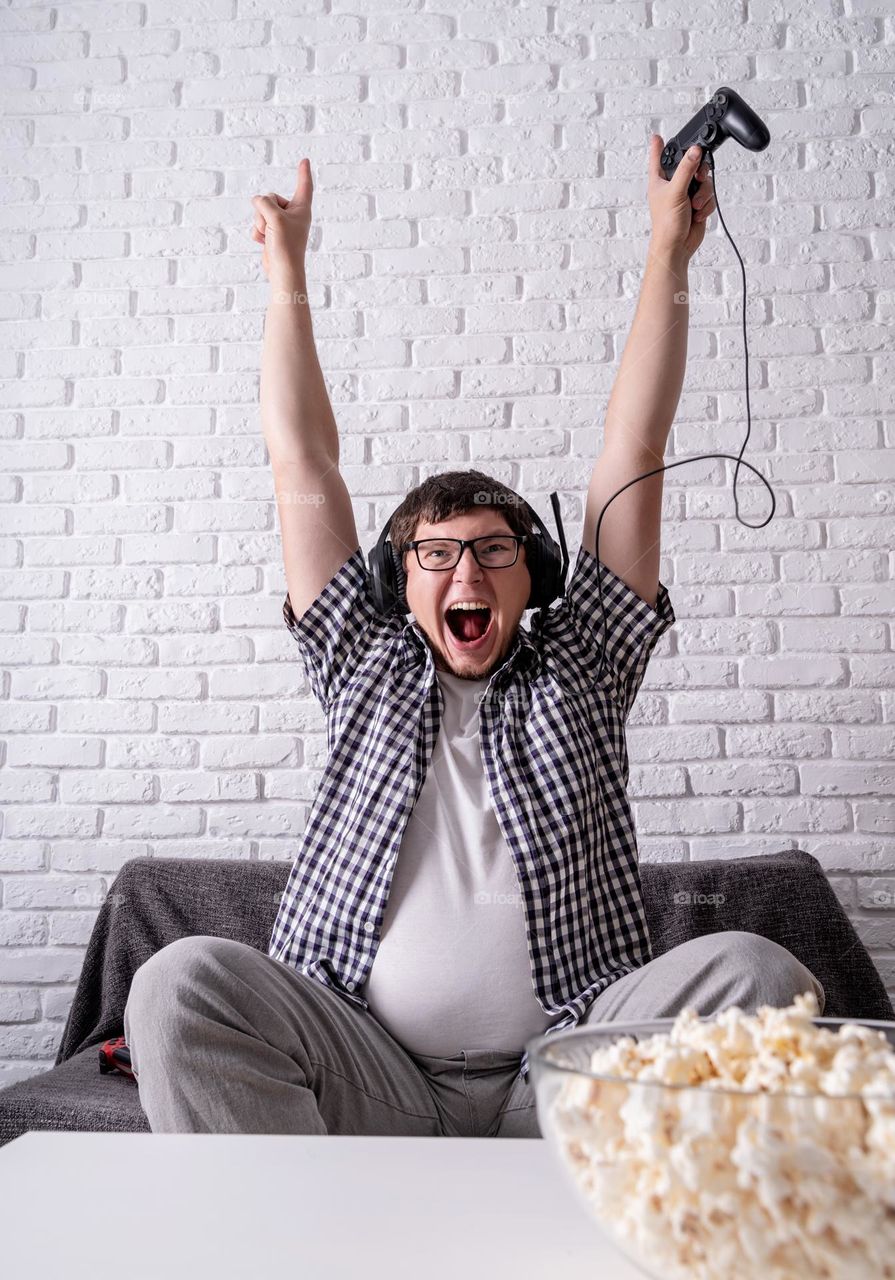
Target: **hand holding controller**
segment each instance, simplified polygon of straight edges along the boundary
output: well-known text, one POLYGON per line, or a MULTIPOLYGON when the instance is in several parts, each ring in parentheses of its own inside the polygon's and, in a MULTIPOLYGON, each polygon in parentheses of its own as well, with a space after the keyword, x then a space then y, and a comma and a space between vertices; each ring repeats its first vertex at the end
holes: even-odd
MULTIPOLYGON (((770 135, 766 126, 752 109, 734 90, 726 86, 719 89, 712 97, 665 146, 660 157, 661 172, 666 179, 670 180, 690 146, 696 144, 713 153, 729 136, 751 151, 761 151, 769 144, 770 135)), ((692 198, 701 185, 694 179, 689 184, 687 197, 692 198)))

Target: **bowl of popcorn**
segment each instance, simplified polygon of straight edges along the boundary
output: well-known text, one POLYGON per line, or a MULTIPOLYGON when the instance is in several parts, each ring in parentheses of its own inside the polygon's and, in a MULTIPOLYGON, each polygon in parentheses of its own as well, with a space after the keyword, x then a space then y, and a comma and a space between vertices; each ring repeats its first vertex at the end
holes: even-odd
POLYGON ((687 1007, 676 1017, 636 1023, 602 1022, 527 1042, 539 1124, 577 1198, 612 1244, 650 1278, 670 1280, 895 1280, 895 1023, 821 1018, 815 993, 807 991, 786 1008, 760 1007, 754 1015, 733 1006, 704 1019, 687 1007))

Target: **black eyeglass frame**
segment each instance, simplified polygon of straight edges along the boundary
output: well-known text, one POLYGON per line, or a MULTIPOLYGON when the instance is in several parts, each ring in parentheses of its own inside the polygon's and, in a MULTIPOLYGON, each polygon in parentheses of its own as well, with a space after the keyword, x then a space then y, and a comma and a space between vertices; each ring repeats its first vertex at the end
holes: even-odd
POLYGON ((461 560, 467 546, 472 547, 473 555, 479 567, 487 569, 500 569, 512 567, 517 563, 520 545, 529 540, 529 535, 500 534, 482 535, 476 538, 469 540, 453 538, 432 538, 413 540, 404 544, 402 551, 415 550, 417 561, 423 571, 434 572, 445 572, 457 567, 461 560), (507 565, 496 566, 483 564, 479 559, 476 546, 477 542, 492 541, 496 539, 506 540, 511 539, 515 542, 515 559, 507 565), (455 563, 437 568, 422 565, 418 550, 419 546, 433 542, 451 542, 459 545, 460 549, 455 563))

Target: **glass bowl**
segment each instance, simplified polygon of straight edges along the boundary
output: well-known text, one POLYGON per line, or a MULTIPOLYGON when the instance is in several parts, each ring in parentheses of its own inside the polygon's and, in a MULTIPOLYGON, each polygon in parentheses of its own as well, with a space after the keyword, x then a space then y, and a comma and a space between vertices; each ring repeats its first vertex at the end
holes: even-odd
MULTIPOLYGON (((746 1091, 710 1084, 674 1084, 602 1074, 591 1068, 592 1053, 626 1036, 636 1040, 672 1030, 674 1017, 650 1021, 594 1023, 526 1042, 540 1129, 579 1201, 606 1239, 649 1278, 666 1280, 895 1280, 895 1080, 887 1092, 829 1094, 815 1089, 746 1091)), ((895 1046, 895 1022, 815 1017, 809 1023, 836 1033, 846 1026, 869 1027, 895 1046)))

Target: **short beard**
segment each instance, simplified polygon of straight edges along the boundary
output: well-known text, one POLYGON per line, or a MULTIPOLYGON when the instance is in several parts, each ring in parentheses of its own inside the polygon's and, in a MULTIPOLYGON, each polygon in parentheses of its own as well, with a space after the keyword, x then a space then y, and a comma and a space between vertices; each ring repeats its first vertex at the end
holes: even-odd
POLYGON ((425 638, 435 661, 436 670, 443 670, 457 678, 472 681, 479 681, 487 679, 505 662, 507 654, 516 634, 515 629, 508 639, 502 651, 497 653, 487 667, 479 671, 457 671, 454 665, 458 656, 446 651, 440 643, 435 640, 417 620, 417 625, 420 631, 425 638))

